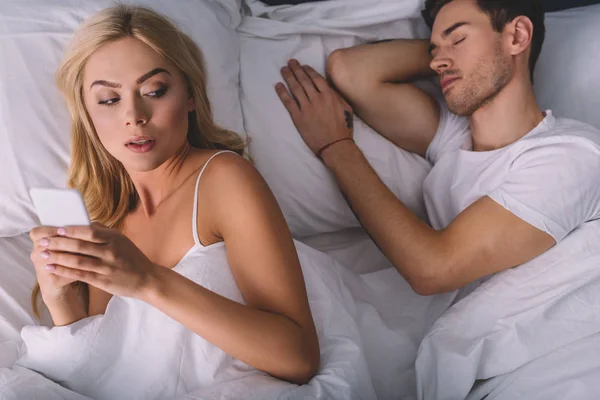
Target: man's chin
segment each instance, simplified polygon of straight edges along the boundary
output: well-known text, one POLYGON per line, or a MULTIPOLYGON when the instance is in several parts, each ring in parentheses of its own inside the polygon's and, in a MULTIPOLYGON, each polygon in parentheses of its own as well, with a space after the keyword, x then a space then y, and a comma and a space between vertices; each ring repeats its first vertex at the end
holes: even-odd
POLYGON ((448 106, 449 111, 459 116, 469 117, 475 112, 477 108, 473 104, 469 104, 462 102, 453 101, 453 99, 446 97, 446 101, 448 106))

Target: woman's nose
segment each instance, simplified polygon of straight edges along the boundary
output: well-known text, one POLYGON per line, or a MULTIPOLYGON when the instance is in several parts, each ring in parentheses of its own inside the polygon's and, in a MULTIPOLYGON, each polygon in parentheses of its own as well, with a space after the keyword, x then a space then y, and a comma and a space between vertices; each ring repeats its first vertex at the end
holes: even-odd
POLYGON ((145 108, 142 100, 138 98, 133 98, 127 108, 125 116, 125 122, 127 126, 135 126, 144 125, 148 122, 149 116, 149 112, 145 108))

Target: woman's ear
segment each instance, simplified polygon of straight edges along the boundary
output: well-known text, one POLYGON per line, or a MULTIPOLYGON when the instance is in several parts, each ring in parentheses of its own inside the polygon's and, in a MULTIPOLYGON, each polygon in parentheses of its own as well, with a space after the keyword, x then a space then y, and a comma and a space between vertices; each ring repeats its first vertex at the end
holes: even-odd
POLYGON ((188 99, 188 104, 187 102, 188 108, 188 112, 196 111, 195 110, 195 102, 193 97, 191 95, 188 99))

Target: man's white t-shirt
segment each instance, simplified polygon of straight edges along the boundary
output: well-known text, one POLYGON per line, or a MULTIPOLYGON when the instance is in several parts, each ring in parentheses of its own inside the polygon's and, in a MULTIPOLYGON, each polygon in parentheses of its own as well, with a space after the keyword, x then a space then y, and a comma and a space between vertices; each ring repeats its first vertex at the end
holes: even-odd
POLYGON ((426 153, 426 158, 434 165, 424 184, 425 203, 431 224, 437 231, 446 228, 456 216, 480 198, 487 196, 529 224, 549 234, 559 243, 571 232, 586 222, 600 218, 600 131, 589 125, 574 120, 554 118, 551 111, 547 111, 544 120, 535 128, 516 142, 496 150, 480 152, 474 151, 468 119, 451 113, 445 104, 441 104, 441 116, 438 130, 426 153))

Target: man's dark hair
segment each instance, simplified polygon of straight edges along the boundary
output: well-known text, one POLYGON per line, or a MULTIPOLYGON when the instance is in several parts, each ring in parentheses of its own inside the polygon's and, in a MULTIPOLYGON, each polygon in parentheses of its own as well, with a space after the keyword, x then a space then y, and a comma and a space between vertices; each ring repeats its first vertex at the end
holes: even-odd
MULTIPOLYGON (((502 32, 507 23, 512 22, 517 16, 526 16, 531 20, 534 28, 531 46, 531 53, 529 61, 530 74, 533 82, 533 74, 535 66, 541 51, 545 36, 544 11, 542 4, 540 0, 477 0, 477 3, 482 11, 486 12, 490 17, 493 29, 497 32, 502 32)), ((426 0, 424 9, 422 15, 431 30, 435 19, 442 8, 454 0, 426 0)))

